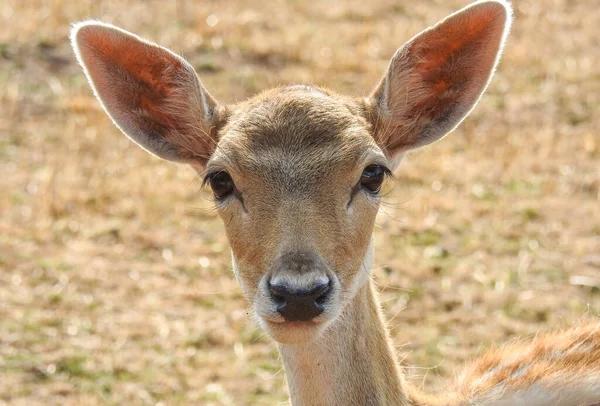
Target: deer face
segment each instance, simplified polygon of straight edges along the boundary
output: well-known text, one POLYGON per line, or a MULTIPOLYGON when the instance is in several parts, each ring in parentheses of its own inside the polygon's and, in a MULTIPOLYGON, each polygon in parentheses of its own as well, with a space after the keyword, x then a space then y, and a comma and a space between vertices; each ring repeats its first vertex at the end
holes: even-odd
POLYGON ((369 98, 353 99, 337 96, 328 91, 302 86, 274 89, 237 105, 226 107, 215 101, 202 85, 192 67, 185 60, 170 51, 113 26, 97 22, 81 23, 72 30, 72 43, 78 59, 105 111, 125 134, 148 151, 166 160, 189 163, 199 171, 212 189, 231 245, 235 273, 259 320, 274 339, 285 344, 311 341, 343 312, 346 305, 365 284, 371 264, 371 234, 379 202, 379 189, 386 174, 390 172, 406 152, 440 139, 458 125, 480 98, 496 65, 507 31, 507 8, 499 1, 480 1, 464 9, 411 39, 395 53, 383 78, 369 98))
POLYGON ((235 107, 222 131, 217 148, 206 166, 206 181, 214 189, 216 205, 223 220, 231 246, 235 273, 261 324, 278 341, 286 342, 302 340, 323 328, 340 313, 342 309, 368 277, 371 264, 370 255, 371 232, 378 207, 381 184, 389 170, 386 156, 373 139, 369 122, 360 115, 360 104, 313 88, 296 86, 270 91, 235 107))

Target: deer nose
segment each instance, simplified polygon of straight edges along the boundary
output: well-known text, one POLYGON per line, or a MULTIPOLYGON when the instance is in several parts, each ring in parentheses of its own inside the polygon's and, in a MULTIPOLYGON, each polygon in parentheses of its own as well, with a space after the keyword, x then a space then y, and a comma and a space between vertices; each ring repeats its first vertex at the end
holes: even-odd
POLYGON ((324 305, 327 299, 331 285, 330 280, 324 281, 320 280, 308 289, 296 290, 285 284, 276 284, 268 283, 269 292, 273 301, 275 302, 277 311, 281 314, 286 321, 309 321, 321 314, 324 310, 324 305))

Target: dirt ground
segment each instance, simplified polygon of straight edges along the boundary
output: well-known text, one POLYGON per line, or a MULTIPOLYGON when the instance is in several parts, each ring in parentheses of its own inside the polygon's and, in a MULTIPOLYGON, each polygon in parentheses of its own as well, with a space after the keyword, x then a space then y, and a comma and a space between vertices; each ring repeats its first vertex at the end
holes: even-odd
MULTIPOLYGON (((193 170, 152 158, 119 133, 97 104, 68 46, 68 30, 71 22, 91 18, 111 22, 171 48, 188 58, 212 94, 229 103, 276 84, 301 83, 323 85, 348 94, 367 94, 383 72, 395 49, 417 32, 466 4, 466 0, 309 2, 242 0, 215 1, 5 0, 0 5, 0 345, 0 405, 273 405, 287 402, 284 374, 275 347, 248 318, 248 307, 232 275, 223 227, 193 170)), ((431 390, 441 390, 463 362, 491 345, 556 327, 567 326, 600 314, 600 29, 600 9, 594 0, 515 0, 515 21, 501 65, 486 95, 462 126, 443 141, 408 157, 397 174, 397 181, 389 183, 376 230, 376 272, 395 344, 412 380, 431 390)))

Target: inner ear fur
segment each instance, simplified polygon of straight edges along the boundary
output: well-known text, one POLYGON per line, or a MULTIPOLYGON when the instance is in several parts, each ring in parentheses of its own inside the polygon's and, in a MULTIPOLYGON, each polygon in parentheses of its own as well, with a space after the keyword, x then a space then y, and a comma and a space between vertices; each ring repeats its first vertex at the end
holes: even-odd
POLYGON ((225 111, 204 88, 191 65, 182 58, 171 51, 114 26, 98 22, 84 22, 74 26, 71 33, 71 41, 78 60, 85 72, 94 93, 113 122, 130 138, 144 149, 163 159, 202 166, 212 153, 217 141, 217 131, 224 119, 225 111))
POLYGON ((477 2, 455 13, 412 38, 395 53, 383 78, 367 100, 368 116, 373 125, 375 139, 389 157, 397 157, 409 150, 421 147, 440 139, 455 128, 468 114, 477 103, 487 86, 498 63, 511 22, 511 9, 508 2, 496 0, 477 2))

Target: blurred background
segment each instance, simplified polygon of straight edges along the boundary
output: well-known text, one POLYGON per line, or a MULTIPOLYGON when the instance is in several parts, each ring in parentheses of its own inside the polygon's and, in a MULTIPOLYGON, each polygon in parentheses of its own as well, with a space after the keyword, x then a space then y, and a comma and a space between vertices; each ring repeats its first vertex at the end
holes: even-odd
MULTIPOLYGON (((272 85, 295 83, 324 85, 343 93, 366 95, 382 74, 395 50, 413 35, 466 4, 468 0, 384 0, 332 2, 233 0, 221 1, 3 0, 0 6, 0 356, 0 405, 188 405, 279 404, 287 400, 284 376, 275 346, 249 319, 247 305, 233 277, 223 227, 192 169, 152 158, 118 132, 96 102, 71 52, 67 35, 71 22, 92 18, 110 22, 170 48, 188 58, 211 93, 224 102, 236 102, 272 85)), ((406 159, 386 194, 376 230, 376 272, 394 341, 412 380, 430 390, 440 390, 461 364, 489 346, 550 328, 567 326, 600 313, 600 48, 600 10, 594 0, 514 0, 515 20, 502 62, 486 95, 470 116, 450 137, 406 159)))

